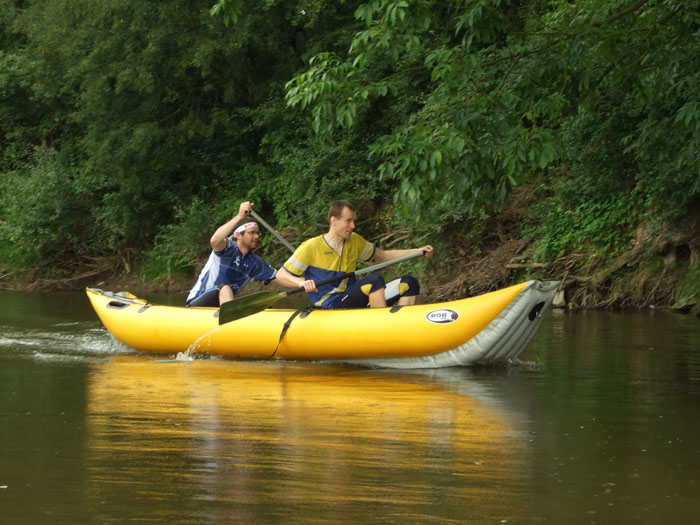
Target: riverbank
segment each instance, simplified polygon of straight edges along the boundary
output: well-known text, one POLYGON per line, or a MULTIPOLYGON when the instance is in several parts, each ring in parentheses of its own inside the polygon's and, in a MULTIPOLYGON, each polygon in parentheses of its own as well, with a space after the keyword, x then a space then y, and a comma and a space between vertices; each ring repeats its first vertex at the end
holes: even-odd
POLYGON ((0 270, 0 289, 12 291, 39 292, 64 291, 76 291, 91 287, 101 288, 107 290, 127 290, 137 294, 158 293, 186 293, 193 283, 193 279, 182 277, 168 279, 164 277, 148 280, 138 268, 128 273, 122 271, 79 272, 75 275, 68 277, 54 277, 39 269, 28 268, 20 269, 8 269, 0 270))
MULTIPOLYGON (((502 211, 477 221, 451 224, 440 239, 430 240, 436 247, 436 256, 427 261, 407 264, 408 270, 418 276, 422 284, 421 300, 425 302, 435 302, 482 294, 528 279, 557 280, 562 282, 553 306, 570 309, 668 309, 700 315, 700 212, 673 223, 642 223, 625 235, 630 239, 625 248, 616 253, 604 255, 589 245, 567 252, 549 260, 541 256, 539 248, 546 241, 533 235, 524 238, 522 225, 532 221, 534 193, 523 187, 510 198, 502 211)), ((116 291, 127 290, 144 297, 151 293, 180 294, 184 297, 194 282, 199 269, 194 267, 176 272, 167 271, 153 272, 133 261, 115 257, 111 259, 95 259, 69 274, 38 269, 0 266, 0 289, 31 291, 76 290, 93 287, 116 291)), ((264 254, 274 264, 281 263, 288 253, 272 239, 264 254)), ((376 236, 380 245, 393 236, 394 232, 376 236)), ((294 232, 286 232, 293 242, 294 232)))
POLYGON ((623 310, 668 309, 700 316, 700 213, 692 214, 674 222, 642 222, 632 232, 619 228, 628 239, 627 245, 617 252, 605 254, 588 243, 549 259, 540 255, 542 244, 553 240, 522 236, 522 225, 533 221, 536 197, 525 188, 521 188, 506 204, 503 211, 480 223, 468 236, 457 230, 451 232, 453 243, 446 263, 434 267, 428 282, 437 283, 426 291, 431 298, 439 300, 483 293, 526 279, 559 280, 561 286, 553 304, 557 308, 623 310))
MULTIPOLYGON (((669 309, 700 316, 698 297, 700 278, 697 238, 690 233, 667 233, 650 238, 648 230, 641 229, 631 249, 615 257, 606 259, 589 252, 570 253, 549 263, 533 262, 529 255, 534 249, 534 240, 504 238, 498 246, 484 248, 478 256, 460 255, 458 251, 445 254, 430 263, 425 271, 419 274, 422 285, 422 301, 432 302, 482 294, 527 279, 559 280, 561 283, 553 307, 570 309, 669 309)), ((63 278, 51 277, 37 269, 17 269, 0 271, 0 290, 48 292, 56 290, 80 290, 90 287, 116 291, 127 290, 138 295, 159 294, 176 294, 185 296, 194 282, 195 276, 165 276, 149 279, 137 268, 128 273, 121 271, 90 271, 63 278)))

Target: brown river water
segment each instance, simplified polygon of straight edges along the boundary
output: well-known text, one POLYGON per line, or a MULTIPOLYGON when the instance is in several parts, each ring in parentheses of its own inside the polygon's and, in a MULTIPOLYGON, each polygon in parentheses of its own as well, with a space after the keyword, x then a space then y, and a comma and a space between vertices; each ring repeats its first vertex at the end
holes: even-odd
MULTIPOLYGON (((35 294, 0 292, 0 523, 432 523, 694 523, 700 513, 700 319, 666 312, 620 313, 551 311, 519 363, 506 367, 404 371, 369 369, 326 363, 241 361, 213 358, 190 360, 140 354, 119 344, 104 331, 83 293, 35 294)), ((177 302, 183 298, 157 298, 177 302)))

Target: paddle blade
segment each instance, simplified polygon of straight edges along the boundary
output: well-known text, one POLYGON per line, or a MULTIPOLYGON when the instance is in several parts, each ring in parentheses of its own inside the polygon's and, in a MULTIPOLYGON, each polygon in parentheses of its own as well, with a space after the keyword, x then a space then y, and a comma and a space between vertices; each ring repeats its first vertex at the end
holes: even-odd
POLYGON ((225 324, 232 321, 260 312, 272 305, 280 299, 286 296, 288 292, 279 292, 281 293, 261 291, 236 298, 221 305, 219 315, 219 325, 225 324))

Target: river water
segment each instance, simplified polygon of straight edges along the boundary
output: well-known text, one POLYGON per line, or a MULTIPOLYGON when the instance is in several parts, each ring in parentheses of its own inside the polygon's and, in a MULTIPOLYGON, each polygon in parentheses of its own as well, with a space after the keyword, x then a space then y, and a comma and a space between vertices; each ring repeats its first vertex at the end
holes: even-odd
POLYGON ((120 345, 103 330, 83 293, 29 294, 0 292, 0 522, 9 524, 151 522, 196 523, 689 523, 698 518, 700 505, 700 319, 671 313, 550 312, 517 366, 498 368, 458 368, 430 371, 372 370, 320 363, 239 361, 222 359, 177 360, 174 356, 146 356, 120 345))

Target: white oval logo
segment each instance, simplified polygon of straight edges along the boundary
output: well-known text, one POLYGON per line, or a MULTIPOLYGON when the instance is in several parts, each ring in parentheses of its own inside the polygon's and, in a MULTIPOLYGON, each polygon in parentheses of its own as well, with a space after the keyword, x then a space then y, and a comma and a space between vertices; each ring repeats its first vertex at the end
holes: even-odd
POLYGON ((430 312, 426 315, 427 320, 433 323, 440 324, 447 324, 451 323, 455 321, 459 318, 459 313, 451 309, 440 309, 438 310, 434 310, 430 312))

